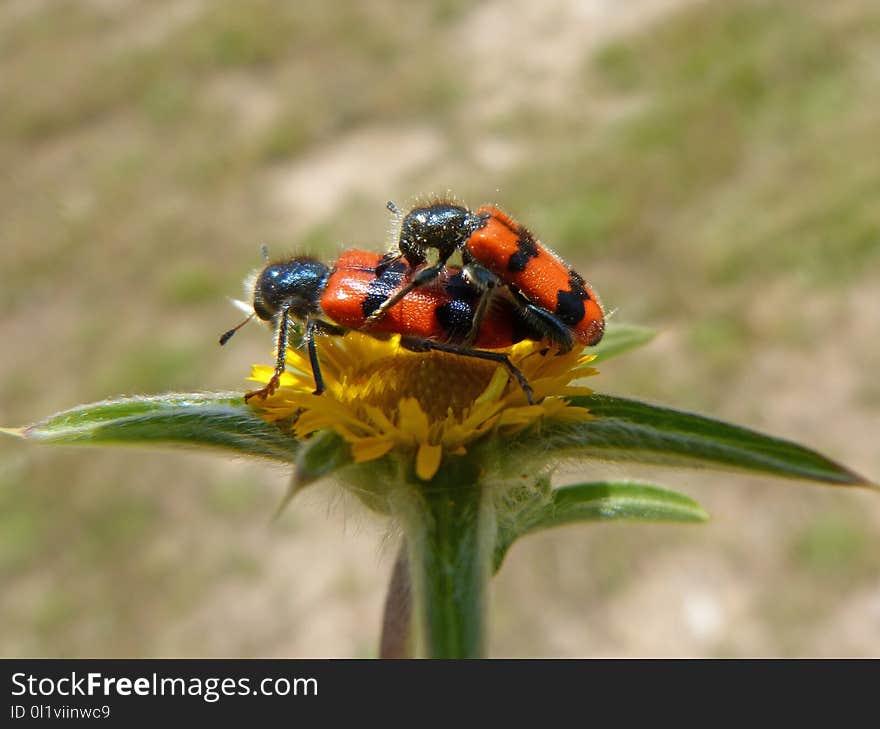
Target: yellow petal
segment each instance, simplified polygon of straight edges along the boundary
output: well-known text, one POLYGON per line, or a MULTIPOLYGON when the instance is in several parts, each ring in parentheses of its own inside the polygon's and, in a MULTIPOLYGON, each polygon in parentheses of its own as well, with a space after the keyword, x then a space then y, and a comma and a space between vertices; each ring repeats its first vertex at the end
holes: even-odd
POLYGON ((256 411, 262 417, 270 421, 292 417, 296 415, 300 412, 300 408, 293 406, 286 402, 270 401, 265 403, 259 398, 254 398, 249 403, 250 407, 256 411))
POLYGON ((580 386, 566 386, 559 391, 556 395, 565 397, 576 396, 588 396, 593 394, 594 392, 591 388, 580 386))
POLYGON ((558 394, 561 389, 567 386, 571 379, 570 374, 564 374, 551 377, 546 377, 535 381, 534 385, 536 392, 542 392, 548 394, 558 394))
POLYGON ((328 373, 332 373, 333 379, 337 378, 340 372, 344 372, 351 364, 346 350, 348 342, 344 341, 335 341, 336 346, 330 345, 330 340, 318 340, 318 345, 319 357, 326 381, 328 373))
POLYGON ((362 438, 353 443, 351 449, 353 457, 356 463, 361 463, 379 458, 388 453, 394 447, 394 441, 376 437, 371 438, 362 438))
POLYGON ((470 412, 461 423, 461 427, 466 428, 475 428, 480 424, 491 418, 504 408, 504 403, 496 401, 488 403, 476 403, 470 412))
POLYGON ((586 408, 567 406, 569 407, 560 408, 558 412, 552 414, 552 419, 558 422, 580 422, 595 419, 595 416, 586 408))
POLYGON ((369 424, 355 417, 340 407, 329 407, 322 410, 314 409, 306 411, 300 415, 294 427, 297 436, 302 437, 307 434, 326 428, 332 428, 343 434, 343 430, 356 432, 360 438, 375 433, 375 429, 369 427, 369 424))
POLYGON ((297 370, 300 373, 312 377, 313 375, 310 361, 298 350, 289 348, 286 353, 286 363, 289 368, 297 370))
POLYGON ((387 417, 380 408, 365 404, 364 407, 364 411, 369 419, 382 431, 386 433, 394 433, 398 430, 393 423, 387 417))
MULTIPOLYGON (((274 367, 264 366, 253 366, 251 375, 248 380, 263 383, 268 383, 271 378, 274 374, 274 367)), ((292 373, 284 372, 281 376, 279 383, 281 387, 290 387, 296 385, 297 379, 292 373)))
POLYGON ((442 434, 442 441, 444 446, 449 449, 454 449, 470 441, 491 430, 497 423, 501 415, 496 415, 479 424, 467 426, 464 424, 451 424, 446 427, 442 434))
POLYGON ((263 365, 254 365, 251 369, 251 374, 248 380, 267 382, 275 368, 263 365))
POLYGON ((429 436, 429 422, 427 416, 416 399, 411 397, 402 399, 399 405, 399 411, 397 428, 405 434, 409 434, 412 439, 417 443, 427 443, 429 436))
POLYGON ((419 478, 426 481, 431 480, 438 471, 442 458, 443 446, 422 443, 419 447, 416 459, 416 473, 419 478))
POLYGON ((524 340, 510 348, 510 360, 516 363, 529 356, 544 349, 545 345, 542 343, 529 340, 524 340))
POLYGON ((508 374, 505 368, 499 367, 494 373, 488 385, 482 393, 474 401, 477 405, 499 400, 508 382, 508 374))
POLYGON ((501 414, 499 425, 504 426, 518 424, 527 424, 537 419, 546 414, 545 406, 541 405, 535 405, 531 406, 515 407, 505 409, 501 414))

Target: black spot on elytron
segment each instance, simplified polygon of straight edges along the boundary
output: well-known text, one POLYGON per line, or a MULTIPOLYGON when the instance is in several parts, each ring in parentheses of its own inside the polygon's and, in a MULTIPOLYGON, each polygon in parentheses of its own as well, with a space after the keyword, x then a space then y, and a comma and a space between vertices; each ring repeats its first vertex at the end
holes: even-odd
POLYGON ((389 297, 384 295, 370 291, 362 302, 362 311, 365 318, 367 318, 373 314, 384 302, 389 297))
POLYGON ((408 271, 408 264, 403 260, 397 260, 389 264, 387 264, 381 268, 377 268, 376 272, 377 278, 383 278, 389 281, 393 280, 396 276, 397 280, 402 280, 403 275, 408 271))
POLYGON ((402 284, 407 267, 405 262, 396 262, 387 268, 379 275, 369 283, 366 295, 361 305, 364 317, 368 317, 374 313, 402 284))
POLYGON ((511 255, 507 264, 507 271, 516 273, 524 271, 530 259, 537 257, 539 253, 538 246, 534 239, 528 231, 524 229, 520 229, 517 244, 517 252, 511 255))
POLYGON ((398 273, 403 273, 407 266, 406 262, 399 259, 395 253, 386 253, 379 261, 374 270, 377 278, 382 276, 388 270, 398 273))
POLYGON ((570 268, 569 271, 569 284, 571 292, 579 296, 585 300, 590 300, 590 296, 587 290, 585 281, 577 272, 570 268))
POLYGON ((557 297, 557 303, 554 312, 558 319, 568 326, 573 327, 583 319, 585 314, 584 297, 577 293, 570 291, 565 291, 559 290, 557 297))
POLYGON ((435 316, 440 326, 451 341, 458 342, 463 341, 469 333, 472 325, 474 314, 474 309, 471 302, 465 299, 453 299, 435 308, 435 316))

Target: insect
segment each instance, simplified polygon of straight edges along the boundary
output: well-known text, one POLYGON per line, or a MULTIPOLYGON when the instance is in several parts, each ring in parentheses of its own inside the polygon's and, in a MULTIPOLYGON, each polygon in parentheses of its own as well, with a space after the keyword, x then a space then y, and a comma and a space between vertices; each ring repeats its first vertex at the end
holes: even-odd
MULTIPOLYGON (((524 227, 496 207, 484 206, 473 212, 464 207, 443 201, 411 209, 402 219, 397 250, 387 255, 380 265, 379 270, 404 258, 414 271, 405 284, 373 312, 366 325, 375 327, 395 304, 419 287, 427 285, 438 277, 455 251, 460 251, 464 265, 462 275, 482 296, 467 342, 476 336, 495 288, 506 285, 514 300, 545 337, 558 345, 561 352, 571 350, 575 340, 585 345, 595 345, 602 339, 605 327, 603 309, 595 293, 578 273, 538 240, 524 227), (429 249, 437 249, 437 262, 427 266, 429 249)), ((403 214, 393 203, 387 204, 394 214, 403 214)))
MULTIPOLYGON (((253 311, 245 320, 222 335, 220 345, 224 344, 243 326, 255 317, 274 325, 276 362, 273 376, 264 388, 245 394, 245 401, 258 396, 264 399, 276 390, 285 369, 290 326, 296 321, 303 325, 302 345, 306 347, 315 381, 315 394, 321 394, 325 389, 315 342, 317 335, 342 335, 351 330, 363 330, 372 313, 400 290, 409 268, 402 260, 379 267, 384 257, 376 253, 353 250, 342 254, 333 267, 308 257, 295 257, 287 261, 268 263, 252 280, 253 311)), ((370 327, 368 334, 381 337, 399 333, 401 346, 413 352, 437 351, 496 362, 503 365, 523 390, 529 403, 533 402, 532 388, 525 377, 505 353, 494 351, 527 339, 541 341, 544 335, 513 302, 501 297, 483 313, 481 323, 471 344, 463 344, 473 329, 473 320, 480 305, 480 294, 465 278, 460 268, 449 267, 443 278, 412 290, 387 309, 384 317, 370 327)))

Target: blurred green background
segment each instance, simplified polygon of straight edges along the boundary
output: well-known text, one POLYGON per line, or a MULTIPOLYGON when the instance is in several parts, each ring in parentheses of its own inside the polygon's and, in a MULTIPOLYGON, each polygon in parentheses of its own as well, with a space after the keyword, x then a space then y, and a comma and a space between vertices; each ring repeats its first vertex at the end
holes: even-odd
MULTIPOLYGON (((276 255, 306 250, 329 258, 346 247, 386 248, 386 201, 451 190, 469 205, 498 202, 578 267, 620 321, 653 325, 661 334, 649 348, 605 365, 596 389, 698 410, 801 441, 877 479, 880 345, 880 6, 873 0, 763 2, 670 0, 510 2, 174 2, 8 0, 0 5, 0 300, 3 304, 0 423, 21 425, 63 408, 115 394, 243 388, 250 363, 270 361, 270 336, 259 327, 248 327, 223 351, 216 337, 240 318, 228 304, 265 242, 276 255)), ((10 656, 374 656, 383 594, 395 546, 384 525, 325 485, 305 493, 275 525, 267 523, 287 483, 284 469, 212 455, 126 450, 55 449, 0 440, 0 654, 10 656)), ((492 655, 880 655, 880 499, 874 494, 731 475, 600 466, 560 471, 559 480, 637 473, 693 495, 715 515, 707 526, 572 527, 526 540, 515 548, 494 585, 492 655)))

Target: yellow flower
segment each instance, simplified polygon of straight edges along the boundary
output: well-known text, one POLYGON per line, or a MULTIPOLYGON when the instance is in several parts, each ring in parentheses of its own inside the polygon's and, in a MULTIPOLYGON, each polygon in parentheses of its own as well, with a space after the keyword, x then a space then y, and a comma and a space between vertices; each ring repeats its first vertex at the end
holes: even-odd
MULTIPOLYGON (((382 457, 393 450, 415 459, 415 472, 422 480, 430 480, 436 473, 445 454, 464 455, 469 444, 490 433, 507 434, 520 430, 543 418, 559 421, 579 421, 591 418, 587 409, 567 404, 566 396, 592 394, 589 388, 570 385, 572 381, 598 372, 587 364, 596 357, 577 350, 561 355, 546 351, 546 345, 526 340, 506 350, 512 363, 520 369, 533 387, 535 404, 529 405, 519 384, 509 381, 506 369, 496 363, 441 352, 415 353, 400 348, 396 337, 382 340, 352 331, 344 337, 321 337, 317 345, 327 391, 314 396, 314 381, 307 355, 293 348, 287 351, 288 371, 283 374, 277 391, 265 400, 255 396, 249 402, 267 421, 293 420, 293 433, 299 440, 326 428, 336 432, 351 445, 353 459, 359 463, 382 457)), ((273 367, 254 365, 250 379, 265 385, 273 375, 273 367)))

